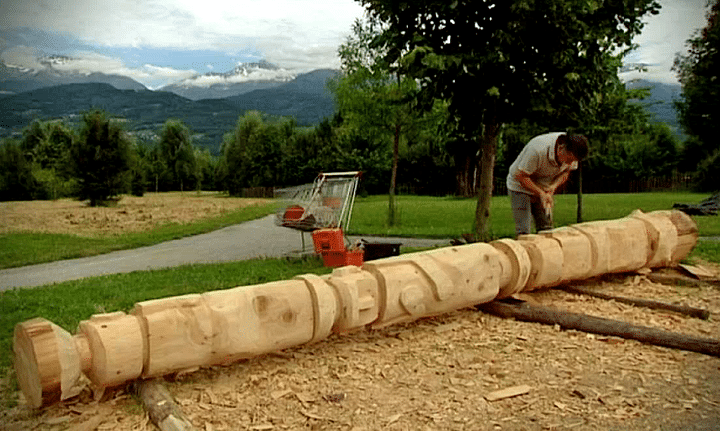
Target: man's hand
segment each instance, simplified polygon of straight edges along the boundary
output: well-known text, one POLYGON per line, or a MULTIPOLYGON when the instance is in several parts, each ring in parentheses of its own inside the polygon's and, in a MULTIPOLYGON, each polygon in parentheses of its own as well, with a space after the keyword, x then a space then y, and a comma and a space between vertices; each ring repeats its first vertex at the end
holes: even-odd
POLYGON ((547 215, 550 215, 552 212, 554 204, 553 193, 551 192, 543 192, 540 196, 541 202, 545 211, 547 215))
POLYGON ((542 205, 548 215, 552 213, 554 203, 553 196, 556 189, 555 185, 551 185, 546 189, 535 183, 529 175, 522 171, 518 171, 516 178, 525 188, 531 191, 539 197, 542 205))

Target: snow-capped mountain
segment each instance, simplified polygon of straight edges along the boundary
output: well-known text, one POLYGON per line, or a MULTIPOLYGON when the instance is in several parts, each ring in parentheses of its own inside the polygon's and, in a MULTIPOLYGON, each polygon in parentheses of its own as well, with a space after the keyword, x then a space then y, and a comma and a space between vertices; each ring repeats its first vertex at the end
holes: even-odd
POLYGON ((262 60, 254 63, 240 63, 231 71, 222 73, 212 72, 194 76, 176 83, 161 87, 158 91, 168 91, 193 100, 224 98, 244 94, 251 91, 276 87, 295 79, 295 74, 266 61, 262 60))
POLYGON ((22 67, 0 63, 0 95, 9 95, 58 85, 88 83, 105 83, 121 90, 142 90, 147 89, 144 85, 130 78, 119 75, 94 72, 81 72, 69 67, 74 59, 63 56, 48 56, 37 59, 37 64, 33 67, 22 67))

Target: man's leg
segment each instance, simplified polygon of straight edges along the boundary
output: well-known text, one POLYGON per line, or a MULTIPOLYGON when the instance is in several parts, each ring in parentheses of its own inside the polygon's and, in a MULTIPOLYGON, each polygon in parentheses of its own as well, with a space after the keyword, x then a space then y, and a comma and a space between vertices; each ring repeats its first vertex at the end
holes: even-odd
POLYGON ((509 191, 512 212, 515 224, 516 235, 529 234, 531 231, 531 220, 532 216, 531 209, 531 196, 524 193, 509 191))
POLYGON ((534 198, 531 203, 531 209, 533 218, 535 223, 536 231, 539 232, 545 230, 549 230, 553 228, 553 213, 551 208, 549 212, 544 208, 539 198, 534 198))

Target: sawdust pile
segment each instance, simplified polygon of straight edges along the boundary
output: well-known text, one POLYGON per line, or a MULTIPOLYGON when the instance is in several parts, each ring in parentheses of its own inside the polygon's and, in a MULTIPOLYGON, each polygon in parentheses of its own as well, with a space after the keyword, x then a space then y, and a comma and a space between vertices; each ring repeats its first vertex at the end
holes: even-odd
POLYGON ((111 235, 150 230, 159 225, 170 223, 187 223, 198 219, 214 217, 252 205, 270 202, 266 199, 229 198, 225 195, 209 192, 172 192, 170 193, 149 193, 142 197, 125 196, 113 207, 89 207, 86 202, 64 199, 53 201, 32 201, 0 203, 0 234, 11 232, 31 232, 73 234, 85 236, 111 235))
MULTIPOLYGON (((712 430, 720 423, 720 358, 538 324, 502 319, 467 308, 444 316, 389 327, 333 336, 326 341, 220 367, 212 367, 167 379, 166 385, 198 430, 502 430, 712 430)), ((642 274, 609 276, 581 283, 584 287, 623 296, 658 300, 708 309, 713 315, 706 321, 670 312, 650 310, 556 290, 545 290, 524 295, 523 299, 566 310, 610 318, 681 333, 714 338, 720 337, 720 288, 709 284, 669 285, 655 283, 642 274)), ((105 393, 98 403, 88 391, 76 399, 49 408, 34 416, 20 406, 0 417, 8 430, 32 429, 37 430, 91 429, 104 430, 153 430, 152 426, 129 387, 105 393)))

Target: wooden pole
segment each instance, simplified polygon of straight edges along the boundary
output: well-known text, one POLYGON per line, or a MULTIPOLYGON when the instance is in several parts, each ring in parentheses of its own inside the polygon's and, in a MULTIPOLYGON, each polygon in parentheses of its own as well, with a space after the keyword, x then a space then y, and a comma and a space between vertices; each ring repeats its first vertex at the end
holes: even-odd
POLYGON ((709 339, 663 331, 653 328, 629 324, 625 322, 564 311, 552 308, 535 305, 531 306, 526 303, 513 303, 494 301, 489 303, 477 306, 479 310, 505 318, 515 318, 516 320, 554 325, 559 325, 564 329, 573 329, 586 332, 604 335, 616 336, 627 339, 631 339, 654 345, 697 352, 713 356, 720 357, 720 340, 709 339))
MULTIPOLYGON (((410 321, 488 302, 520 292, 554 286, 603 274, 674 265, 688 254, 697 241, 697 228, 692 218, 679 211, 660 211, 646 214, 638 212, 619 220, 585 223, 519 238, 449 247, 366 262, 362 267, 344 266, 325 276, 308 274, 291 279, 224 290, 138 302, 130 314, 119 312, 94 315, 78 325, 75 336, 42 318, 16 324, 14 336, 15 366, 20 386, 31 406, 35 407, 74 396, 83 373, 98 388, 117 386, 134 379, 155 377, 195 367, 224 364, 293 346, 320 341, 333 333, 341 333, 369 325, 374 328, 410 321)), ((686 336, 684 343, 664 341, 662 345, 718 354, 717 341, 688 340, 686 336)), ((624 336, 650 342, 661 335, 634 327, 623 327, 624 336)))

